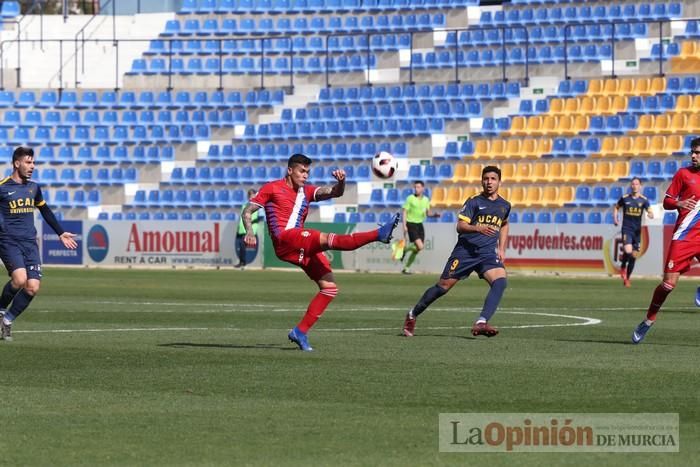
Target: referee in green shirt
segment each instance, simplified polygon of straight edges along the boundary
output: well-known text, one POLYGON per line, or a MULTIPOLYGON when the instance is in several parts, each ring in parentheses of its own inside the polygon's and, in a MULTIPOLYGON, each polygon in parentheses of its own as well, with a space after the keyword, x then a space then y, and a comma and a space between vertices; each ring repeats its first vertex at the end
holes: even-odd
POLYGON ((403 205, 403 218, 404 237, 407 237, 409 246, 405 248, 402 260, 407 256, 409 256, 402 270, 403 274, 410 274, 410 268, 419 252, 424 249, 424 241, 425 235, 423 223, 428 216, 437 218, 439 214, 430 212, 430 201, 428 197, 424 195, 424 182, 417 179, 414 183, 414 193, 408 196, 403 205))

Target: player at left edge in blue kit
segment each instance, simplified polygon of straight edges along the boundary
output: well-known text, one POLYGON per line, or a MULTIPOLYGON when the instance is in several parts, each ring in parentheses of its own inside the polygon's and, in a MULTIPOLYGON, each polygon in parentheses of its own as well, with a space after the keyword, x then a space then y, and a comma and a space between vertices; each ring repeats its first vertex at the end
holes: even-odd
POLYGON ((37 240, 37 233, 34 223, 34 210, 38 209, 45 221, 56 233, 64 246, 69 249, 77 249, 75 234, 64 231, 44 199, 39 184, 30 180, 35 167, 34 152, 32 148, 19 147, 13 152, 12 161, 13 170, 10 176, 0 180, 0 257, 8 272, 10 279, 5 285, 0 296, 0 339, 7 341, 13 340, 11 331, 13 322, 28 306, 39 291, 41 278, 41 260, 37 240))

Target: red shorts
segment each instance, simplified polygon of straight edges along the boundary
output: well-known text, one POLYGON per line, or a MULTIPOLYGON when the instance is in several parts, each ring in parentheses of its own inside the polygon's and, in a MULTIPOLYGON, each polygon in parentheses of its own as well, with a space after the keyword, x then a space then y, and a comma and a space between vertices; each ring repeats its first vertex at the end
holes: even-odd
POLYGON ((681 241, 675 240, 671 242, 668 252, 664 272, 669 273, 685 273, 690 267, 691 262, 694 257, 700 259, 700 243, 693 241, 681 241))
POLYGON ((284 231, 278 238, 275 247, 275 251, 278 258, 282 260, 301 267, 304 271, 312 280, 317 281, 327 274, 332 272, 329 261, 324 254, 321 248, 320 239, 321 232, 316 230, 300 228, 294 228, 284 231))

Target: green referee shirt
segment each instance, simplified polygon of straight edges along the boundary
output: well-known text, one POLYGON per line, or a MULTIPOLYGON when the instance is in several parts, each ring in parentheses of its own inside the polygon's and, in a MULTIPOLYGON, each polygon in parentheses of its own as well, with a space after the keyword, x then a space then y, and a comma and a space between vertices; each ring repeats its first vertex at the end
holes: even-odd
POLYGON ((406 222, 411 223, 423 223, 427 216, 427 211, 430 207, 430 201, 427 196, 423 195, 419 198, 412 194, 407 197, 407 198, 402 208, 406 210, 406 222))

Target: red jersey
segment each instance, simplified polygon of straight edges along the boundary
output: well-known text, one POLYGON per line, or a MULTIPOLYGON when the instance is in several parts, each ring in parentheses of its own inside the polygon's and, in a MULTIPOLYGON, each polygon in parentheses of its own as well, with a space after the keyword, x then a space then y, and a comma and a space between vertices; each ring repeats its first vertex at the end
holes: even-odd
POLYGON ((287 230, 302 227, 307 216, 310 202, 316 201, 315 197, 318 187, 307 184, 301 187, 296 191, 288 186, 285 179, 267 182, 249 202, 255 204, 265 209, 268 229, 276 247, 281 233, 287 230))
POLYGON ((687 199, 693 196, 699 201, 694 209, 690 210, 678 208, 678 218, 676 222, 672 239, 676 240, 695 241, 700 240, 700 171, 689 167, 685 167, 678 170, 674 176, 668 189, 665 196, 678 201, 687 199))

